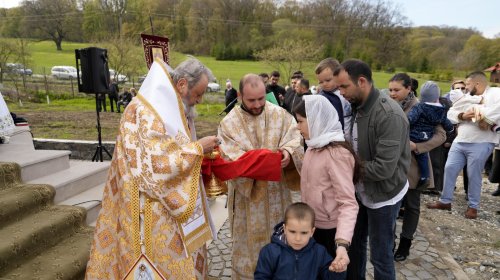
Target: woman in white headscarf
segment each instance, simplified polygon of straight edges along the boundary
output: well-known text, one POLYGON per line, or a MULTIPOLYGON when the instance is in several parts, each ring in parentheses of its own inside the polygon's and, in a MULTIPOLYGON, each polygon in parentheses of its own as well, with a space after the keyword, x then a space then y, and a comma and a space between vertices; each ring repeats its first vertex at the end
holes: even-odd
POLYGON ((319 243, 325 246, 334 259, 331 268, 336 272, 343 272, 339 278, 345 278, 345 271, 349 262, 347 250, 351 242, 358 211, 358 205, 356 201, 354 184, 360 179, 361 168, 360 162, 349 143, 345 141, 343 130, 336 111, 332 104, 325 97, 318 95, 304 96, 302 101, 294 108, 298 124, 298 128, 304 138, 308 148, 305 154, 301 171, 301 193, 302 201, 310 205, 316 211, 314 239, 319 243))

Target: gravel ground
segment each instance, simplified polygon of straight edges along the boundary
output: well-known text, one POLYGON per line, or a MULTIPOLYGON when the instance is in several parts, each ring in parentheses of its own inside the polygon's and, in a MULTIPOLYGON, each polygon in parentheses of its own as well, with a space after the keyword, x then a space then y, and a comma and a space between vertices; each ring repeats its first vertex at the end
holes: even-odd
POLYGON ((467 207, 467 203, 463 186, 462 179, 459 175, 457 182, 457 188, 455 194, 455 199, 452 205, 452 211, 432 210, 425 207, 426 203, 437 200, 440 196, 432 195, 422 195, 421 214, 421 220, 433 234, 433 241, 445 248, 471 279, 500 279, 500 197, 495 197, 490 194, 497 189, 498 184, 492 184, 484 177, 483 182, 481 200, 481 207, 476 220, 472 220, 466 219, 463 215, 467 207))

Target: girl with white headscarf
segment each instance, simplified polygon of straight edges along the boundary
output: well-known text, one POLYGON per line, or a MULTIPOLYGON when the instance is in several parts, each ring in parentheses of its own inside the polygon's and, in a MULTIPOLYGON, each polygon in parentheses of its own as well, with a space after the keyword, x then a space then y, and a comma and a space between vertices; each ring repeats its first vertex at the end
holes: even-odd
POLYGON ((330 267, 331 270, 336 272, 337 279, 345 279, 346 275, 345 271, 349 262, 347 250, 351 242, 358 211, 358 205, 356 201, 354 184, 360 179, 361 168, 360 162, 349 143, 345 141, 343 130, 336 111, 332 104, 325 97, 318 95, 303 96, 303 100, 294 108, 298 124, 298 128, 304 138, 308 148, 305 154, 301 171, 301 199, 315 210, 315 229, 313 237, 320 244, 325 246, 334 259, 330 267))

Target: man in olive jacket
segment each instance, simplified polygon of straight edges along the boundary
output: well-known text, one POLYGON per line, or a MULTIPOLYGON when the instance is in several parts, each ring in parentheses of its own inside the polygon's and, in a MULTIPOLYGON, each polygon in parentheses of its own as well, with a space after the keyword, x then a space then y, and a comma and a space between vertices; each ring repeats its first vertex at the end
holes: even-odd
POLYGON ((348 268, 348 279, 365 279, 366 267, 367 238, 369 235, 371 254, 370 259, 374 267, 374 273, 375 279, 391 280, 396 278, 392 251, 393 245, 395 224, 401 201, 408 189, 407 175, 410 163, 409 126, 407 118, 400 105, 374 88, 371 70, 367 64, 359 60, 346 60, 334 72, 334 79, 339 88, 341 94, 351 103, 355 117, 352 134, 352 146, 364 163, 364 177, 361 183, 356 184, 356 194, 359 205, 359 210, 349 255, 351 262, 348 268))

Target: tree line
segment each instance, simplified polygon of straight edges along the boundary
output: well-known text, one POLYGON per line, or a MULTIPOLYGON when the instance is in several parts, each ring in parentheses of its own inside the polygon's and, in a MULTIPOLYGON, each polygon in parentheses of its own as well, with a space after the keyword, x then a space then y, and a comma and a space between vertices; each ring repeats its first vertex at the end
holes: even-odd
POLYGON ((408 20, 399 12, 401 8, 385 0, 188 0, 24 0, 18 8, 0 9, 0 34, 4 37, 46 39, 52 40, 58 50, 63 50, 63 41, 88 42, 108 42, 112 45, 121 44, 131 46, 140 45, 139 34, 146 33, 170 37, 174 51, 199 55, 211 55, 220 60, 251 59, 271 60, 275 62, 297 60, 316 60, 330 56, 341 60, 354 57, 364 60, 378 70, 392 70, 400 68, 413 72, 458 71, 481 69, 500 61, 500 38, 486 39, 477 30, 452 27, 411 27, 408 20))

